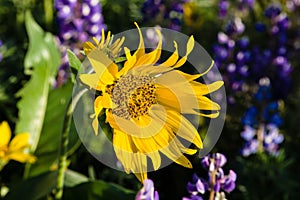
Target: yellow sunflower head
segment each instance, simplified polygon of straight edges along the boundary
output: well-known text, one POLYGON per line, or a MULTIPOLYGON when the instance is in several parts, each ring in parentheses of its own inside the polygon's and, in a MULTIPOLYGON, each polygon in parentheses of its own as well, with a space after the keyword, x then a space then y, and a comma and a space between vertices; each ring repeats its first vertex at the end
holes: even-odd
POLYGON ((29 134, 27 133, 23 133, 17 134, 10 142, 11 136, 11 131, 9 126, 7 122, 3 121, 0 125, 0 170, 5 164, 11 160, 13 160, 24 163, 27 162, 31 163, 35 162, 36 158, 30 154, 25 151, 29 149, 30 145, 29 144, 29 134))
POLYGON ((94 44, 91 42, 85 42, 83 46, 83 47, 85 54, 86 55, 87 55, 92 51, 96 49, 100 50, 105 54, 111 59, 113 60, 119 56, 121 50, 120 46, 121 47, 125 39, 124 37, 118 39, 114 42, 112 42, 113 40, 113 35, 112 37, 110 30, 108 33, 106 37, 105 36, 104 29, 102 29, 102 36, 100 42, 94 37, 93 39, 95 44, 94 44))
POLYGON ((185 63, 194 46, 194 39, 192 35, 189 39, 186 48, 186 54, 181 58, 178 53, 178 44, 174 42, 175 51, 168 59, 160 64, 157 63, 161 56, 162 44, 162 39, 161 32, 157 29, 157 33, 160 39, 157 46, 153 51, 146 53, 142 34, 137 24, 140 39, 138 49, 132 54, 128 48, 124 47, 124 51, 126 56, 126 61, 120 70, 114 61, 97 48, 95 48, 86 55, 95 71, 91 74, 84 74, 80 75, 81 81, 86 85, 95 90, 100 91, 101 95, 97 96, 94 102, 94 111, 95 113, 92 125, 96 134, 98 133, 98 115, 103 112, 106 116, 106 122, 112 127, 113 133, 112 141, 117 158, 119 159, 127 173, 133 172, 142 183, 147 177, 147 156, 151 161, 155 171, 161 166, 161 154, 163 154, 175 162, 185 167, 192 168, 191 163, 183 154, 195 154, 198 149, 202 148, 202 141, 196 129, 192 124, 185 116, 187 114, 212 118, 218 117, 220 108, 218 104, 210 100, 206 95, 217 90, 223 85, 223 81, 217 81, 211 84, 206 85, 195 81, 199 77, 207 73, 213 65, 213 61, 207 72, 200 74, 192 75, 176 70, 185 63), (193 148, 187 147, 181 142, 183 140, 193 143, 193 148), (207 111, 213 112, 207 115, 207 111))

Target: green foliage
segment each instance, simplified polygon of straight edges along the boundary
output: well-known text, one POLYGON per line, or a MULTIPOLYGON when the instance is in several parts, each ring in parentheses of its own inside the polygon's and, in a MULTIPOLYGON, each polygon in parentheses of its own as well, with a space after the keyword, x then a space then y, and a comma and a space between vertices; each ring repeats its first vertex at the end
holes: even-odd
POLYGON ((71 188, 67 188, 65 191, 64 195, 64 199, 76 199, 97 200, 102 200, 121 199, 134 199, 136 193, 132 191, 124 188, 118 185, 111 183, 107 183, 103 181, 97 180, 99 181, 93 181, 81 184, 71 188))
POLYGON ((57 173, 55 172, 48 172, 46 173, 26 180, 17 184, 11 188, 9 192, 4 199, 7 200, 13 200, 20 199, 21 196, 23 200, 28 200, 39 199, 46 196, 47 195, 51 192, 55 185, 57 173))
POLYGON ((71 73, 72 71, 71 78, 72 82, 75 83, 77 74, 79 69, 80 69, 81 65, 81 63, 77 56, 70 50, 67 50, 68 57, 70 68, 71 66, 71 73))
POLYGON ((29 44, 29 48, 25 58, 25 74, 31 75, 31 78, 21 91, 17 94, 22 98, 17 105, 19 109, 19 120, 16 127, 16 132, 28 132, 32 143, 31 150, 35 151, 39 140, 44 120, 47 104, 48 94, 51 80, 53 80, 56 74, 60 61, 60 54, 54 42, 53 36, 49 33, 45 33, 34 20, 29 12, 26 13, 26 27, 28 34, 30 43, 29 44))
MULTIPOLYGON (((59 147, 60 138, 66 105, 71 97, 72 87, 73 85, 69 82, 59 88, 51 90, 48 97, 47 104, 46 112, 43 127, 41 133, 42 133, 35 153, 38 159, 35 163, 31 165, 30 169, 27 169, 27 176, 33 176, 49 171, 51 167, 55 169, 59 147)), ((74 145, 78 139, 77 133, 70 132, 70 147, 74 145)))

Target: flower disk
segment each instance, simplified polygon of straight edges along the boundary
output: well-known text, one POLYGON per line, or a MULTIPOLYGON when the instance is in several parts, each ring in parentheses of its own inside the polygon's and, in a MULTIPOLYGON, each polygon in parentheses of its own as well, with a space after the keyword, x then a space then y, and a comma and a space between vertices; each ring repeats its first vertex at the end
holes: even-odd
MULTIPOLYGON (((180 165, 191 168, 191 163, 183 154, 195 154, 197 150, 202 148, 202 141, 195 127, 185 116, 186 114, 214 118, 218 117, 220 106, 205 96, 217 90, 224 84, 221 80, 207 85, 194 81, 208 72, 213 66, 213 62, 207 71, 203 74, 189 75, 176 69, 180 67, 186 62, 188 56, 193 49, 194 45, 194 40, 193 36, 190 37, 186 48, 186 53, 183 57, 179 57, 178 50, 178 44, 174 42, 175 51, 165 62, 157 64, 161 56, 162 44, 162 37, 160 31, 156 30, 160 39, 156 49, 146 54, 142 34, 137 24, 140 39, 138 48, 132 55, 128 48, 124 47, 124 51, 126 56, 126 60, 120 71, 117 65, 111 57, 103 48, 97 48, 89 43, 86 44, 84 50, 87 57, 94 70, 91 74, 84 74, 80 75, 80 80, 92 89, 99 91, 101 95, 97 96, 94 102, 94 111, 95 113, 92 125, 96 135, 98 134, 98 117, 101 113, 105 113, 107 122, 113 130, 112 141, 117 158, 119 159, 127 173, 133 172, 142 183, 147 177, 148 166, 147 163, 147 157, 151 159, 154 170, 158 170, 162 163, 161 153, 180 165), (182 144, 183 139, 193 144, 193 148, 182 144)), ((120 52, 120 45, 115 45, 113 52, 120 52)), ((101 43, 106 45, 105 39, 103 34, 101 43)))

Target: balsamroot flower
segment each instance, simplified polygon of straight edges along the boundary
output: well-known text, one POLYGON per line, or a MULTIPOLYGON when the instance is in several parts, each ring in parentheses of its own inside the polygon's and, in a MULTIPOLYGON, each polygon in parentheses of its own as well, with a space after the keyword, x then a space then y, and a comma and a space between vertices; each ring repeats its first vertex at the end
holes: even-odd
POLYGON ((182 154, 195 154, 198 149, 202 148, 202 142, 197 130, 183 114, 190 114, 212 118, 216 118, 219 114, 220 106, 205 96, 203 96, 217 90, 224 84, 221 80, 208 85, 202 84, 194 80, 207 73, 194 75, 186 74, 176 69, 182 66, 186 61, 188 56, 193 49, 194 43, 194 39, 192 35, 188 40, 185 57, 180 58, 179 56, 177 43, 174 41, 175 51, 165 62, 158 64, 157 63, 161 55, 162 41, 161 31, 157 30, 160 39, 156 49, 146 54, 142 33, 136 23, 139 32, 140 38, 138 49, 132 54, 128 48, 124 48, 125 54, 127 59, 120 71, 118 67, 101 48, 96 48, 95 46, 85 45, 85 52, 95 72, 91 74, 82 74, 80 78, 82 82, 91 88, 97 90, 100 95, 94 100, 94 109, 95 113, 92 125, 96 134, 98 133, 98 117, 101 113, 105 113, 106 117, 106 122, 112 127, 114 151, 127 173, 133 172, 142 183, 147 177, 147 157, 151 159, 155 171, 161 166, 161 153, 177 163, 185 167, 192 168, 190 161, 182 154), (179 139, 180 138, 194 144, 193 148, 185 147, 179 139))
POLYGON ((102 29, 102 35, 100 43, 95 37, 93 39, 95 43, 95 46, 93 43, 89 42, 85 42, 83 46, 85 54, 88 54, 95 49, 97 49, 101 51, 106 54, 109 58, 113 60, 118 57, 119 54, 121 50, 121 47, 125 39, 124 37, 120 39, 117 39, 112 45, 111 43, 112 41, 111 32, 109 31, 105 40, 105 36, 104 29, 102 29))
POLYGON ((31 163, 35 162, 36 158, 28 153, 24 151, 30 147, 28 140, 29 142, 29 134, 27 133, 23 133, 17 134, 10 142, 11 136, 11 130, 7 122, 5 121, 0 124, 0 170, 8 161, 13 160, 24 163, 27 162, 31 163))

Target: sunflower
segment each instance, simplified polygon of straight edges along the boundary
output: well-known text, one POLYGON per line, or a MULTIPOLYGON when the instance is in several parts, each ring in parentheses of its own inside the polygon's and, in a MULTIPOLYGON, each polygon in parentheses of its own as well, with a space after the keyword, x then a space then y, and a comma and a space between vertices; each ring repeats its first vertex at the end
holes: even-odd
POLYGON ((120 47, 121 47, 125 39, 125 37, 119 38, 113 43, 112 44, 113 36, 111 36, 111 32, 109 31, 105 40, 105 36, 104 29, 102 29, 102 35, 100 43, 94 36, 93 40, 95 44, 95 45, 91 42, 85 42, 83 46, 85 54, 89 54, 92 50, 96 49, 100 50, 106 54, 109 58, 113 60, 117 58, 120 53, 121 49, 120 47))
POLYGON ((174 41, 175 51, 167 60, 160 64, 157 63, 161 56, 162 40, 161 32, 157 29, 157 33, 160 38, 157 47, 152 51, 146 54, 142 33, 136 23, 140 38, 138 49, 132 54, 128 48, 124 47, 124 51, 127 59, 121 69, 99 48, 84 48, 85 52, 94 70, 93 74, 83 74, 79 76, 83 83, 101 94, 95 98, 94 105, 94 117, 92 125, 96 135, 98 132, 98 116, 103 113, 106 117, 106 121, 112 128, 112 141, 117 158, 122 164, 127 173, 133 172, 142 183, 147 177, 147 157, 151 159, 154 170, 158 170, 162 163, 161 153, 180 165, 189 168, 193 168, 190 162, 183 154, 195 154, 197 150, 202 148, 202 141, 196 129, 188 119, 183 115, 190 114, 212 118, 218 117, 220 106, 205 96, 206 95, 217 90, 224 84, 221 80, 207 85, 194 81, 208 72, 213 65, 213 61, 207 72, 200 74, 192 75, 176 70, 186 62, 187 58, 194 46, 194 40, 193 35, 189 38, 186 49, 186 54, 180 58, 178 52, 178 44, 174 41), (183 145, 182 140, 188 141, 193 144, 193 148, 187 147, 183 145), (208 115, 207 111, 211 111, 208 115))
POLYGON ((24 163, 27 162, 31 163, 35 162, 36 158, 28 153, 24 152, 24 151, 30 147, 29 142, 28 144, 29 138, 29 134, 27 133, 23 133, 17 134, 10 142, 11 136, 11 131, 9 126, 7 122, 3 121, 0 125, 0 170, 8 161, 13 160, 24 163))

